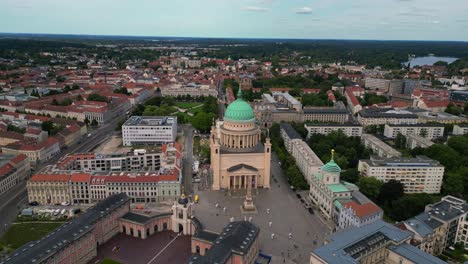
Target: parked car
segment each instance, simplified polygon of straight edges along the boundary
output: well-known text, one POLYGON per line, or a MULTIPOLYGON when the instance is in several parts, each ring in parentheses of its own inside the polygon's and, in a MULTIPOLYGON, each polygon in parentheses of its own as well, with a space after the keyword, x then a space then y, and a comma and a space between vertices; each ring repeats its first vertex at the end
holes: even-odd
POLYGON ((40 204, 36 201, 32 201, 34 202, 30 202, 29 205, 32 206, 36 206, 40 204))
POLYGON ((314 214, 314 212, 312 208, 308 208, 308 210, 310 214, 314 214))
POLYGON ((302 199, 301 195, 300 194, 296 194, 296 195, 298 199, 302 199))
POLYGON ((65 201, 60 204, 63 206, 67 206, 71 204, 67 201, 65 201))
POLYGON ((61 210, 60 209, 56 209, 53 214, 55 216, 59 215, 61 210))

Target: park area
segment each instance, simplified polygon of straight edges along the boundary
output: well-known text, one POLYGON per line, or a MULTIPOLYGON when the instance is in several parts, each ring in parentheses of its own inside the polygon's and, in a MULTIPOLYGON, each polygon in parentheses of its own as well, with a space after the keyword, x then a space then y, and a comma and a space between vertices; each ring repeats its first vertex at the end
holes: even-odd
POLYGON ((35 223, 27 222, 14 222, 0 240, 0 252, 7 253, 7 254, 27 243, 31 241, 37 240, 51 232, 63 224, 63 222, 33 222, 35 223))

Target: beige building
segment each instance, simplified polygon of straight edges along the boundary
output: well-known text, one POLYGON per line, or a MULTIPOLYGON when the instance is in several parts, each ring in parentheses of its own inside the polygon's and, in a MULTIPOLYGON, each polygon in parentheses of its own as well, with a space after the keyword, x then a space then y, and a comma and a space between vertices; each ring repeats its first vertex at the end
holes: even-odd
POLYGON ((411 124, 405 125, 401 124, 397 125, 386 124, 384 130, 384 136, 390 138, 395 138, 399 134, 406 136, 410 134, 414 134, 430 139, 435 139, 441 137, 443 137, 444 133, 444 126, 435 124, 411 124))
POLYGON ((425 148, 429 147, 434 144, 432 141, 424 137, 414 134, 410 134, 406 136, 406 144, 407 148, 412 149, 417 148, 415 147, 425 148))
POLYGON ((461 135, 468 134, 468 124, 460 124, 458 125, 454 125, 453 130, 453 135, 461 135))
POLYGON ((362 134, 361 138, 361 142, 365 145, 366 148, 370 148, 373 152, 375 154, 380 157, 388 158, 395 157, 400 157, 401 153, 390 146, 378 138, 370 134, 362 134))
POLYGON ((239 89, 237 100, 230 104, 225 112, 224 121, 217 121, 216 126, 212 127, 210 139, 211 157, 211 167, 213 171, 213 190, 228 189, 246 189, 250 184, 252 188, 270 188, 270 182, 271 143, 268 136, 264 145, 261 142, 261 132, 260 128, 256 123, 253 109, 247 102, 242 99, 242 91, 239 89))
POLYGON ((26 179, 30 176, 31 172, 28 157, 22 154, 18 155, 14 155, 0 154, 0 195, 5 192, 16 186, 16 184, 26 179))

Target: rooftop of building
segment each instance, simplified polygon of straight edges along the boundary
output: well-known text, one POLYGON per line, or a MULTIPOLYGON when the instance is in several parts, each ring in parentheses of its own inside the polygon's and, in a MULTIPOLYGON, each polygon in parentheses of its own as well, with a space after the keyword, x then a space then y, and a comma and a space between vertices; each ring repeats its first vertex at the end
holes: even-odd
POLYGON ((122 125, 125 126, 171 126, 177 121, 177 117, 171 116, 132 116, 122 125))
POLYGON ((444 126, 443 124, 425 123, 419 123, 417 124, 385 124, 385 126, 392 127, 439 127, 444 128, 444 126))
POLYGON ((361 117, 366 118, 417 118, 417 115, 412 113, 412 112, 404 110, 396 110, 392 108, 369 108, 363 110, 358 113, 361 117))
POLYGON ((468 204, 464 200, 451 196, 444 196, 441 201, 426 207, 426 211, 429 216, 437 219, 443 221, 451 221, 455 219, 468 212, 468 204))
POLYGON ((360 124, 350 123, 349 122, 341 124, 337 123, 310 123, 310 122, 303 125, 307 128, 312 127, 362 127, 360 124))
POLYGON ((365 140, 367 140, 376 145, 388 155, 396 156, 400 156, 401 154, 400 152, 393 148, 377 137, 371 134, 362 134, 361 138, 365 140))
POLYGON ((413 263, 437 264, 446 264, 446 262, 415 247, 409 244, 404 243, 398 246, 393 245, 388 247, 388 249, 409 260, 413 263))
POLYGON ((287 134, 290 139, 302 139, 302 138, 299 134, 290 124, 286 123, 281 123, 280 126, 283 131, 287 134))
POLYGON ((394 226, 383 221, 379 220, 360 228, 353 228, 340 232, 335 233, 329 236, 330 243, 327 244, 313 251, 313 253, 329 264, 358 263, 357 258, 368 250, 381 245, 384 242, 390 242, 397 244, 402 243, 412 237, 412 232, 401 230, 394 226))
POLYGON ((411 133, 411 134, 406 135, 407 139, 411 139, 416 141, 417 142, 421 143, 425 145, 431 145, 435 143, 430 140, 430 139, 411 133))
POLYGON ((425 156, 420 155, 413 158, 397 157, 387 158, 383 158, 372 155, 370 159, 362 160, 361 161, 366 163, 371 166, 380 167, 444 167, 436 160, 431 159, 425 156))
POLYGON ((54 230, 53 232, 38 240, 30 242, 11 253, 6 259, 5 264, 43 263, 44 262, 59 251, 64 249, 76 240, 80 239, 84 235, 92 231, 96 222, 112 213, 116 209, 126 204, 130 199, 126 194, 122 193, 110 196, 106 199, 99 202, 97 204, 90 208, 80 216, 54 230))
POLYGON ((304 114, 349 114, 349 111, 346 109, 331 107, 323 107, 319 108, 304 108, 303 110, 304 114))
POLYGON ((240 255, 245 255, 250 249, 250 248, 257 238, 260 230, 257 226, 250 222, 246 221, 235 221, 237 222, 232 222, 227 225, 216 239, 208 252, 204 256, 196 255, 192 256, 188 263, 193 264, 215 264, 220 263, 218 264, 226 263, 233 253, 240 255))

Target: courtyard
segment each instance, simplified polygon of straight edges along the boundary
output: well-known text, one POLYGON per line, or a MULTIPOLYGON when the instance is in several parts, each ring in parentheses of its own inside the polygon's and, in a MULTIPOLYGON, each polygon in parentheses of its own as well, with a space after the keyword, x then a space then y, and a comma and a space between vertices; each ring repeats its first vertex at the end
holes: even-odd
MULTIPOLYGON (((284 258, 287 263, 307 263, 312 250, 323 244, 323 240, 330 232, 333 225, 320 217, 318 211, 311 215, 288 185, 275 157, 273 157, 271 186, 269 190, 259 190, 253 197, 257 210, 257 214, 245 215, 241 213, 240 207, 244 200, 244 196, 234 196, 225 191, 200 191, 196 187, 194 193, 200 196, 199 203, 194 206, 195 214, 201 221, 206 229, 211 231, 220 232, 231 219, 238 220, 250 220, 261 228, 259 240, 260 248, 265 254, 270 255, 282 262, 284 258)), ((304 199, 307 192, 303 192, 304 199)))

